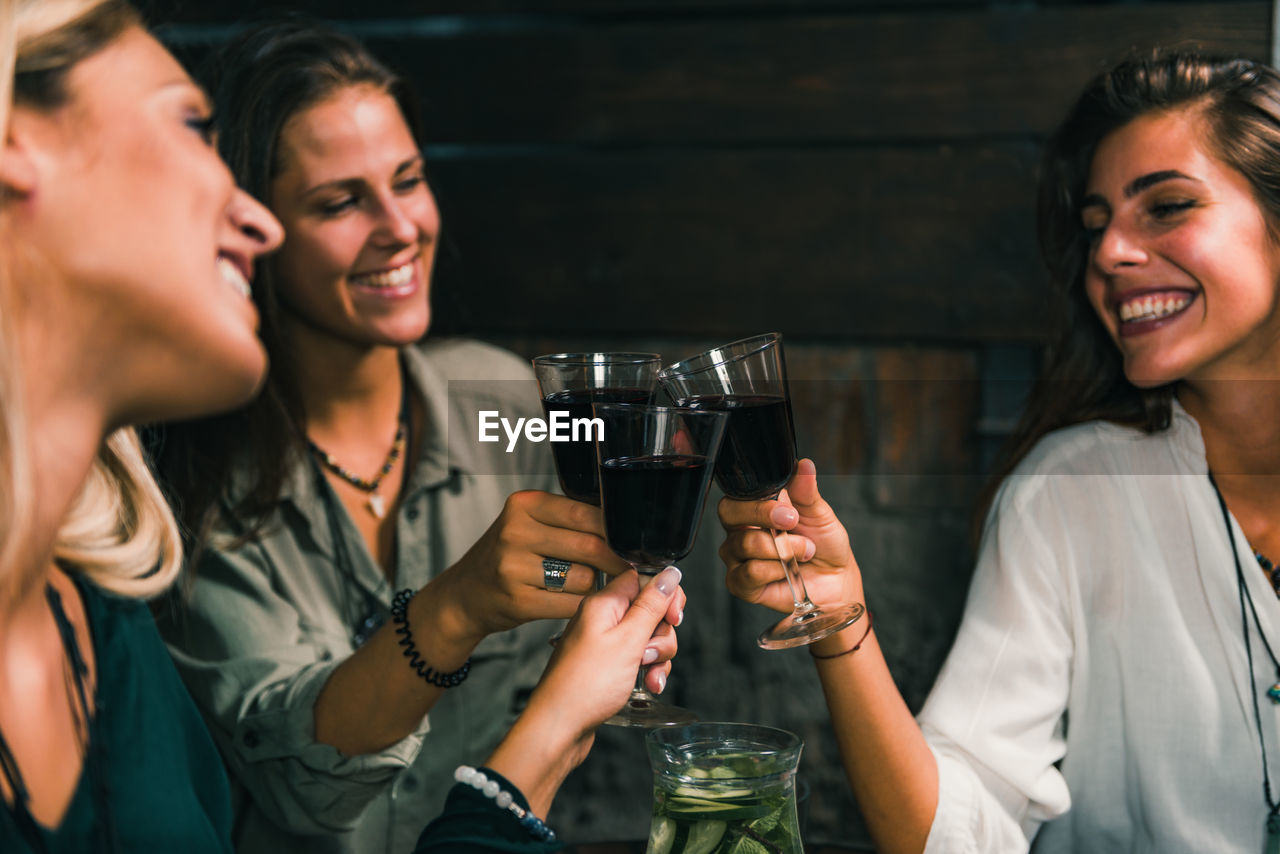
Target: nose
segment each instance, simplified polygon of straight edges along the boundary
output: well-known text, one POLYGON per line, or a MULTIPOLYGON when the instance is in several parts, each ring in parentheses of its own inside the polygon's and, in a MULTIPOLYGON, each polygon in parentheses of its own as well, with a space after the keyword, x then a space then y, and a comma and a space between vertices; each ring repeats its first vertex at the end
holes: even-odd
POLYGON ((269 210, 246 192, 237 188, 228 209, 228 218, 238 234, 248 239, 250 245, 244 248, 256 257, 274 250, 280 246, 284 238, 284 231, 282 225, 269 210))
POLYGON ((419 240, 419 227, 411 213, 409 205, 397 198, 393 197, 383 201, 381 205, 381 214, 378 226, 378 232, 391 242, 400 245, 415 243, 419 240))
POLYGON ((1139 266, 1147 261, 1148 256, 1139 239, 1115 221, 1107 225, 1098 239, 1093 255, 1095 264, 1104 272, 1114 272, 1125 267, 1139 266))

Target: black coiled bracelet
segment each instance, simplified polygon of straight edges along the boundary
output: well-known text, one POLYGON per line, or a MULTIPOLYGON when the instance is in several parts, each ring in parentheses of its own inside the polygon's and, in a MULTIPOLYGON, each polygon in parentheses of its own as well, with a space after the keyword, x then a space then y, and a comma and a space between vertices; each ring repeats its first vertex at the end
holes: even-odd
POLYGON ((432 685, 446 689, 458 686, 467 678, 471 665, 470 657, 458 670, 447 673, 438 672, 427 664, 421 657, 414 643, 407 616, 407 607, 415 592, 407 588, 395 593, 390 611, 396 634, 400 636, 398 643, 403 649, 404 656, 409 659, 410 665, 421 678, 432 685))

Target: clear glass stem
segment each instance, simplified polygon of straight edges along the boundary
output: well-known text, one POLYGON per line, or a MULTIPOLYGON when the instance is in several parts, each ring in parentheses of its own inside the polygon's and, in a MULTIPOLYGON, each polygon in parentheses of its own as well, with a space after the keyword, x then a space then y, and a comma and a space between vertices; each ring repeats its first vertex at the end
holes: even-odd
POLYGON ((649 691, 645 685, 645 680, 648 669, 648 665, 642 665, 638 670, 635 685, 628 703, 630 706, 639 703, 649 703, 656 700, 653 694, 649 691))
POLYGON ((799 620, 815 615, 819 610, 809 598, 795 557, 787 542, 785 533, 770 527, 776 551, 792 596, 794 608, 793 615, 799 620))

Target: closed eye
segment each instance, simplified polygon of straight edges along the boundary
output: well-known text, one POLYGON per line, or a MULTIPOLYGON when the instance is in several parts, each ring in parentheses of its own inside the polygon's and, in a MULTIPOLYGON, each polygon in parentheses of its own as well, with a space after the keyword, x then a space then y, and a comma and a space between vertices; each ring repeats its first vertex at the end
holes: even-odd
POLYGON ((188 116, 185 120, 186 125, 200 136, 206 145, 212 146, 216 139, 216 117, 212 114, 188 116))
POLYGON ((320 210, 323 215, 329 217, 335 217, 340 215, 350 209, 354 208, 358 202, 357 198, 352 195, 325 202, 320 206, 320 210))
POLYGON ((1166 218, 1196 206, 1195 200, 1186 199, 1174 201, 1164 202, 1153 205, 1150 209, 1151 213, 1155 218, 1160 219, 1166 218))
POLYGON ((425 183, 425 177, 421 175, 414 175, 396 182, 395 186, 398 191, 412 191, 425 183))

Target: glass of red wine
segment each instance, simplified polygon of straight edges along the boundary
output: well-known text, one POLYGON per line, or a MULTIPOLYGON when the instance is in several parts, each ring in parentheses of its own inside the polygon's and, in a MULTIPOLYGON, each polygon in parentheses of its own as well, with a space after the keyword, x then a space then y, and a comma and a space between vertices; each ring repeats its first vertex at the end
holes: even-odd
MULTIPOLYGON (((544 409, 550 419, 552 411, 566 411, 570 419, 592 418, 592 403, 651 403, 656 387, 660 356, 653 353, 559 353, 536 357, 533 362, 544 409)), ((577 441, 550 443, 562 489, 567 497, 595 505, 600 503, 595 443, 590 437, 577 441)))
MULTIPOLYGON (((606 539, 610 547, 640 573, 642 583, 687 556, 693 546, 728 417, 724 413, 645 405, 595 404, 594 414, 603 421, 603 438, 596 443, 606 539)), ((660 703, 644 686, 645 667, 641 667, 631 696, 621 710, 605 724, 646 727, 692 722, 697 718, 685 709, 660 703)))
MULTIPOLYGON (((727 497, 738 500, 775 499, 794 473, 798 461, 781 334, 767 333, 717 347, 662 369, 658 378, 671 397, 682 407, 729 413, 729 422, 715 469, 715 479, 727 497)), ((757 642, 765 649, 782 649, 813 643, 856 622, 865 610, 859 603, 823 610, 810 601, 795 558, 781 533, 770 529, 793 598, 794 612, 760 635, 757 642)))

